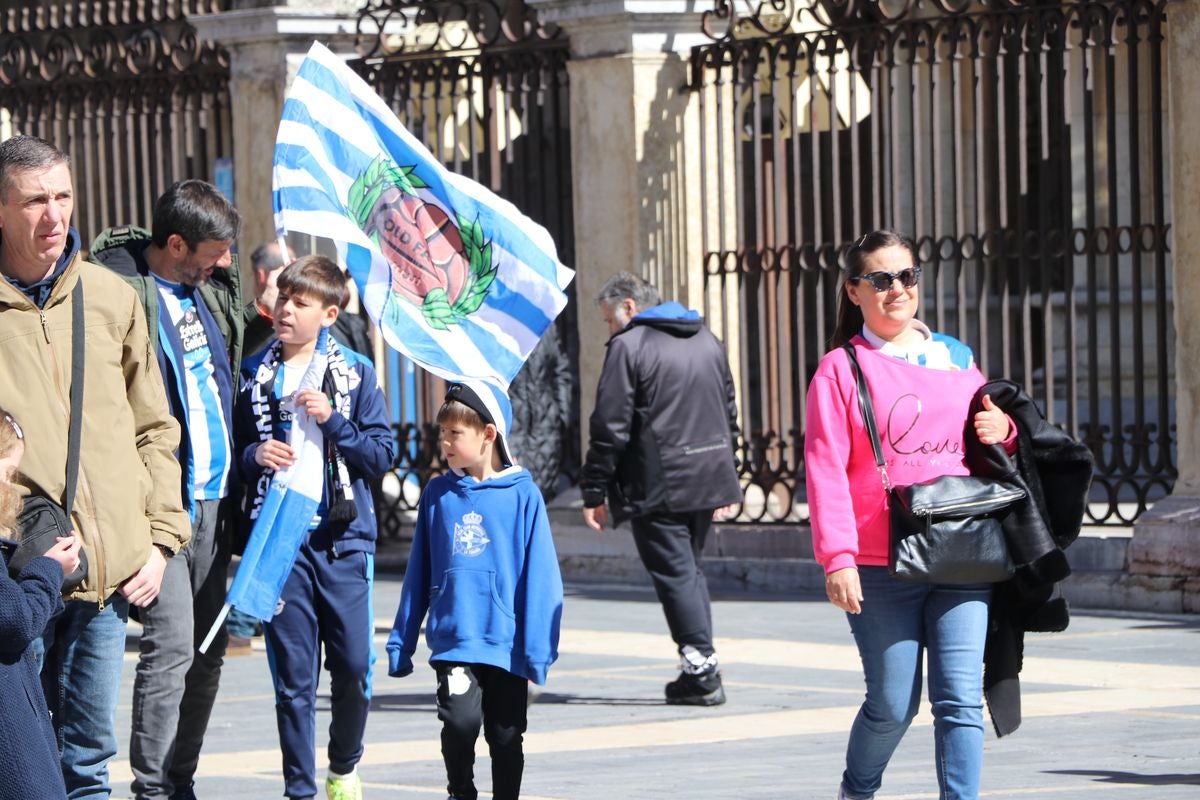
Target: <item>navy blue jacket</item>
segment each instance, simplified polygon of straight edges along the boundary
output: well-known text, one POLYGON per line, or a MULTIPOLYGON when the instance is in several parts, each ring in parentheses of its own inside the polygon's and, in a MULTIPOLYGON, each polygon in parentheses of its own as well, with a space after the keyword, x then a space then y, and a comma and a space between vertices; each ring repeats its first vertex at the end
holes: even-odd
MULTIPOLYGON (((390 426, 385 398, 372 365, 366 357, 343 346, 342 352, 348 364, 360 377, 358 386, 350 390, 351 410, 348 418, 334 409, 330 419, 319 426, 325 439, 337 447, 346 463, 351 480, 357 516, 343 531, 341 525, 325 524, 310 533, 309 546, 319 550, 333 549, 337 555, 357 551, 374 552, 377 535, 377 526, 372 495, 367 481, 380 477, 393 466, 396 450, 396 442, 390 426)), ((240 391, 234 408, 234 437, 238 469, 250 496, 265 471, 255 460, 255 452, 260 442, 257 426, 258 417, 252 407, 253 388, 259 365, 270 347, 242 361, 240 391)), ((282 441, 286 439, 286 434, 275 417, 273 437, 282 441)), ((325 483, 325 500, 327 506, 332 483, 327 479, 325 483)), ((326 464, 325 474, 329 477, 331 465, 326 464)), ((269 395, 273 387, 267 386, 265 390, 269 395)))
POLYGON ((66 795, 55 736, 44 697, 36 660, 30 646, 34 639, 41 637, 49 620, 64 608, 61 597, 62 571, 58 563, 49 558, 34 558, 22 571, 17 581, 10 578, 4 557, 0 553, 0 742, 4 746, 0 758, 0 796, 36 800, 62 800, 66 795))

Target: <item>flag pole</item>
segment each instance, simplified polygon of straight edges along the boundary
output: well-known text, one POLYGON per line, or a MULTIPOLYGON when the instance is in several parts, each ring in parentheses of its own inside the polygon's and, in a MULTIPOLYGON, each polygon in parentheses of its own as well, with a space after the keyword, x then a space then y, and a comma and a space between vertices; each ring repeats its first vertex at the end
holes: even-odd
POLYGON ((198 649, 201 654, 206 654, 208 648, 218 632, 223 625, 231 607, 230 603, 225 602, 213 625, 198 649))

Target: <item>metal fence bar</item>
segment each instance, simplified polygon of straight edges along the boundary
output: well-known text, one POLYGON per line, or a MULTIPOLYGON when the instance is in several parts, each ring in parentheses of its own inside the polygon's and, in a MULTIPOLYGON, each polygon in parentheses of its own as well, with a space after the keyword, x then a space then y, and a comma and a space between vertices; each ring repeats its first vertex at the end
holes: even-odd
POLYGON ((1014 379, 1043 406, 1049 419, 1086 441, 1098 458, 1089 523, 1126 524, 1169 490, 1175 477, 1169 231, 1163 49, 1168 24, 1163 0, 1099 0, 1035 5, 1007 2, 984 5, 940 0, 919 4, 797 2, 738 17, 739 4, 717 1, 704 26, 717 41, 692 53, 692 89, 700 94, 703 219, 717 219, 717 228, 704 234, 704 270, 710 317, 741 320, 739 386, 743 417, 743 480, 748 492, 742 520, 781 523, 805 518, 802 453, 804 387, 828 341, 842 253, 857 236, 885 224, 913 234, 930 280, 922 284, 922 319, 972 345, 986 374, 1014 379), (780 500, 780 485, 792 486, 795 495, 780 500))

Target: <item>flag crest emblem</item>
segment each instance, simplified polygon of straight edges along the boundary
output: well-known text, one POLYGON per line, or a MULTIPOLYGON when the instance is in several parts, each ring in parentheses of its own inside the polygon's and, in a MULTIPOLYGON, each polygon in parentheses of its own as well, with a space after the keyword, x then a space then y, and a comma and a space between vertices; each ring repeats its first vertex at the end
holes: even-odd
POLYGON ((351 187, 346 205, 359 226, 384 256, 391 270, 390 293, 385 311, 393 321, 399 320, 400 310, 393 304, 407 301, 420 308, 426 322, 433 329, 442 330, 459 323, 480 307, 498 272, 490 244, 478 219, 471 221, 460 215, 455 223, 442 207, 422 197, 417 190, 428 187, 418 174, 416 165, 399 167, 384 156, 378 156, 351 187))

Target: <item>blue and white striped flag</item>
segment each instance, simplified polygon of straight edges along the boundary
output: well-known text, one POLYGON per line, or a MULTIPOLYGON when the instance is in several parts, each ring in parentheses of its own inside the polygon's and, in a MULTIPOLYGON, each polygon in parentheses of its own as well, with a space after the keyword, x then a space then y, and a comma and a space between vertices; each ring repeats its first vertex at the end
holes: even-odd
POLYGON ((332 239, 358 286, 365 307, 391 346, 441 377, 451 380, 476 377, 507 387, 539 339, 566 304, 565 289, 575 273, 561 264, 549 233, 481 185, 449 171, 406 129, 376 93, 325 46, 314 42, 288 93, 276 141, 273 184, 276 226, 281 234, 294 230, 332 239))

